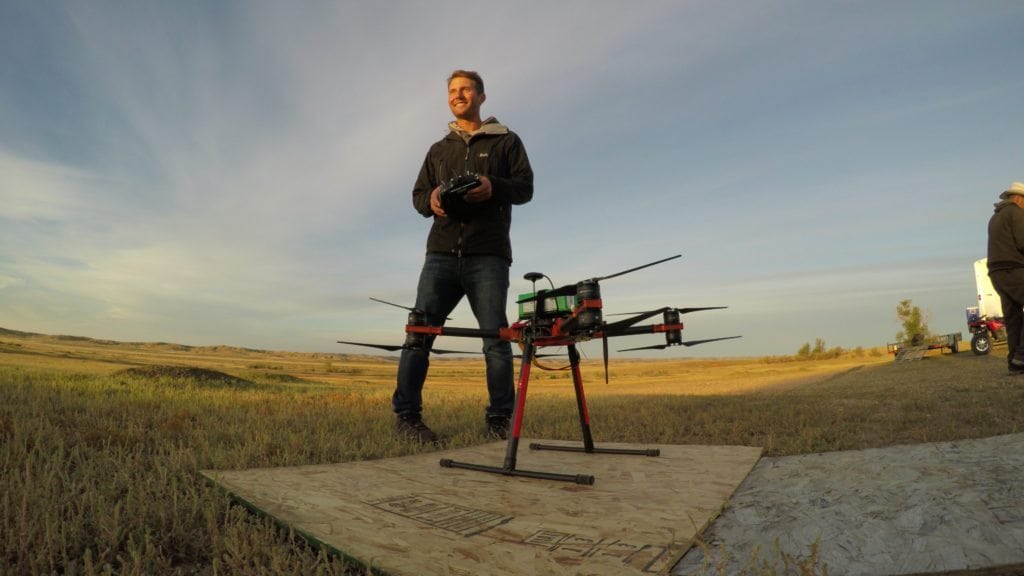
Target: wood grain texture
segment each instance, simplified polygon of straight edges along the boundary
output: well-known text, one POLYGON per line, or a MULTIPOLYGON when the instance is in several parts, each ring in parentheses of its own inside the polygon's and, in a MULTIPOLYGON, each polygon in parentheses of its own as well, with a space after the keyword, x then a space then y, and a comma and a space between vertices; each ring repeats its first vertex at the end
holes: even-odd
POLYGON ((204 475, 252 506, 306 535, 367 564, 395 575, 510 575, 581 574, 594 575, 667 574, 699 533, 718 515, 727 500, 761 455, 760 447, 601 444, 609 448, 660 448, 660 457, 574 453, 529 450, 524 438, 517 468, 597 476, 594 486, 515 477, 440 467, 440 458, 501 466, 507 444, 498 442, 475 447, 397 458, 326 465, 231 471, 203 471, 204 475))

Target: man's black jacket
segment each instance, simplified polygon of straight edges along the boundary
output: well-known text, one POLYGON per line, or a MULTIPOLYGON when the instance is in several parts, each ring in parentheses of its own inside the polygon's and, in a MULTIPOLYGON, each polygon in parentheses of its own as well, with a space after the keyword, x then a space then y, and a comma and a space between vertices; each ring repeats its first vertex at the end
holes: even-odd
POLYGON ((533 172, 524 147, 518 136, 490 117, 477 132, 469 134, 459 131, 453 122, 447 135, 430 147, 416 181, 413 192, 413 204, 418 213, 434 219, 427 241, 427 252, 457 255, 498 255, 512 261, 510 235, 511 205, 528 203, 533 195, 533 172), (488 176, 492 186, 492 198, 473 206, 467 221, 433 215, 430 205, 430 193, 443 182, 466 171, 488 176))
POLYGON ((993 271, 1024 268, 1024 210, 1009 200, 1003 200, 995 205, 995 211, 989 222, 988 233, 987 263, 989 271, 993 271))

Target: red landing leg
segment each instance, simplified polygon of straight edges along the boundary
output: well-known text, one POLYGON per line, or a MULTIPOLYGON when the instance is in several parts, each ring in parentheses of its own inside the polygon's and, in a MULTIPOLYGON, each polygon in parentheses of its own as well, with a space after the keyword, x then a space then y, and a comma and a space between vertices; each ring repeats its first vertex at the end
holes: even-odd
MULTIPOLYGON (((466 469, 505 475, 573 482, 584 485, 593 485, 595 478, 591 475, 575 475, 516 469, 516 459, 522 425, 530 371, 535 349, 532 341, 527 341, 523 355, 517 393, 517 402, 513 420, 512 432, 508 439, 508 444, 503 467, 490 466, 443 459, 439 462, 442 467, 466 469)), ((660 456, 659 449, 620 449, 595 447, 592 439, 580 368, 580 357, 575 345, 571 343, 568 347, 578 411, 583 437, 583 446, 563 446, 532 443, 528 446, 532 449, 608 454, 622 454, 652 456, 660 456)))

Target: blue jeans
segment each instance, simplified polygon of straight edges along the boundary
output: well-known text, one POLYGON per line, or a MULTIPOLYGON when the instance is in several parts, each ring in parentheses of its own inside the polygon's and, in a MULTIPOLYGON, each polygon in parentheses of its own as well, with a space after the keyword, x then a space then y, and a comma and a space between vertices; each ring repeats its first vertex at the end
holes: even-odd
MULTIPOLYGON (((499 256, 458 256, 442 254, 427 254, 419 279, 415 308, 424 311, 429 325, 441 326, 463 297, 467 297, 480 329, 493 330, 508 326, 506 311, 510 266, 507 260, 499 256)), ((486 409, 487 416, 511 416, 514 408, 513 359, 511 344, 498 338, 483 338, 489 404, 486 409)), ((422 391, 429 366, 429 350, 433 345, 434 337, 427 337, 426 350, 403 350, 399 362, 396 387, 392 400, 393 410, 400 416, 420 413, 422 409, 422 391)))

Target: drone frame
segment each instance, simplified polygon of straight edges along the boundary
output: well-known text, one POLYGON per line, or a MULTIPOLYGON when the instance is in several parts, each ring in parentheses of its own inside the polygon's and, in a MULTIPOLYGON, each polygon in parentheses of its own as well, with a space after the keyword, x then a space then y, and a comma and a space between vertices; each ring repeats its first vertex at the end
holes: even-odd
POLYGON ((529 470, 517 468, 517 454, 520 441, 532 361, 537 346, 566 346, 568 351, 580 425, 582 433, 583 446, 569 446, 534 443, 529 444, 529 449, 538 450, 567 451, 571 452, 660 456, 660 449, 629 449, 596 447, 593 440, 580 367, 580 356, 575 343, 570 341, 553 344, 538 344, 528 338, 524 342, 524 349, 516 395, 516 405, 512 421, 512 428, 508 437, 504 463, 501 467, 444 459, 439 462, 442 467, 466 469, 512 476, 572 482, 583 485, 592 485, 596 478, 591 474, 568 474, 529 470))
POLYGON ((534 292, 518 300, 518 304, 534 303, 532 311, 511 326, 493 330, 427 325, 427 315, 420 310, 409 308, 405 343, 399 347, 343 341, 339 343, 369 346, 388 350, 411 349, 426 350, 437 353, 453 353, 432 348, 433 339, 438 336, 477 338, 490 338, 519 343, 523 349, 511 429, 507 439, 506 453, 502 467, 444 459, 439 460, 442 467, 465 469, 514 476, 572 482, 591 486, 596 479, 590 474, 569 474, 521 469, 517 467, 517 456, 521 435, 531 368, 538 355, 537 349, 547 347, 567 347, 582 437, 582 446, 529 443, 529 449, 605 454, 660 456, 658 448, 630 449, 598 447, 593 440, 581 369, 581 358, 576 344, 594 339, 602 339, 606 382, 608 378, 608 338, 646 334, 664 334, 666 344, 633 348, 626 350, 661 349, 673 346, 687 346, 735 338, 739 336, 683 341, 681 336, 684 325, 679 319, 682 314, 725 307, 674 308, 664 307, 639 313, 627 313, 631 317, 609 323, 604 321, 599 282, 681 257, 676 255, 610 275, 591 279, 549 290, 536 291, 536 281, 547 276, 533 271, 524 277, 534 283, 534 292), (572 295, 575 301, 571 310, 546 310, 548 300, 572 295), (643 325, 639 323, 661 314, 661 323, 643 325))

